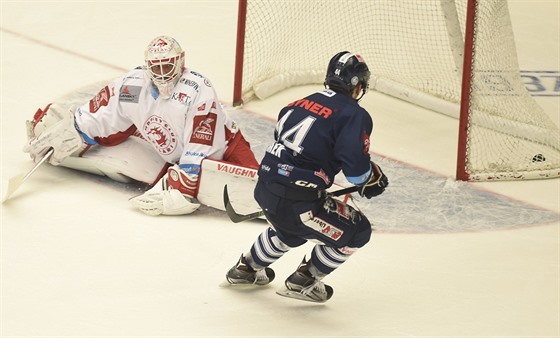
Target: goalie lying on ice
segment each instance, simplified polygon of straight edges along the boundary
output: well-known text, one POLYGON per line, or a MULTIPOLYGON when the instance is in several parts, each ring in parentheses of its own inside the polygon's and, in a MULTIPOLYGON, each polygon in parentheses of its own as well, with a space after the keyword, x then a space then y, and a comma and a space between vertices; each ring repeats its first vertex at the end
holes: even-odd
MULTIPOLYGON (((32 120, 27 122, 28 141, 24 148, 34 161, 39 161, 50 148, 55 149, 49 163, 97 174, 105 175, 120 182, 141 181, 155 186, 149 191, 131 199, 131 204, 149 215, 177 215, 191 213, 199 207, 198 200, 202 163, 204 159, 222 160, 230 164, 253 169, 257 168, 258 164, 248 142, 244 138, 236 123, 228 115, 220 103, 211 82, 201 74, 184 67, 184 52, 175 39, 165 36, 159 36, 150 42, 145 52, 145 65, 134 69, 104 87, 88 102, 68 111, 55 103, 37 111, 32 120)), ((220 199, 222 190, 217 189, 216 194, 220 199)))

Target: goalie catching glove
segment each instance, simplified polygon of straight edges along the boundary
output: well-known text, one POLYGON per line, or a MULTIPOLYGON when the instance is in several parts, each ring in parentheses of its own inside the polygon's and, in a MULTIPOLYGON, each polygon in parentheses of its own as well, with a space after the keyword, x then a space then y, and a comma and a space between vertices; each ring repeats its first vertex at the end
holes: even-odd
POLYGON ((151 215, 180 215, 189 214, 197 210, 200 204, 194 201, 198 188, 198 175, 189 174, 182 170, 178 164, 168 168, 167 174, 163 176, 155 186, 143 194, 130 199, 131 204, 146 214, 151 215))
POLYGON ((372 174, 369 181, 364 185, 360 188, 359 193, 360 195, 365 197, 369 199, 376 196, 382 194, 389 183, 387 176, 383 173, 380 167, 373 162, 371 162, 372 170, 372 174))
POLYGON ((43 110, 39 109, 34 116, 33 121, 27 121, 27 125, 28 143, 24 146, 23 151, 29 153, 34 162, 38 162, 47 152, 51 147, 55 151, 48 162, 54 165, 59 165, 65 158, 82 149, 86 146, 75 126, 73 111, 65 111, 59 106, 55 104, 50 104, 43 110))

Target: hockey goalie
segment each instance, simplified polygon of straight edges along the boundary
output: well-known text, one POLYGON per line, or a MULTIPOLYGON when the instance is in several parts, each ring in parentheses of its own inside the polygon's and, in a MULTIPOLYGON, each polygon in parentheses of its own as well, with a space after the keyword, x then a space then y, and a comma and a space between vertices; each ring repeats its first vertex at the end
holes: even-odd
POLYGON ((32 120, 27 122, 28 141, 23 150, 37 163, 52 149, 53 153, 48 160, 51 165, 58 165, 108 177, 119 182, 139 181, 152 185, 151 189, 140 195, 130 199, 131 205, 149 215, 180 215, 192 213, 202 204, 224 210, 222 197, 223 185, 234 182, 244 182, 250 192, 256 177, 257 160, 235 121, 230 118, 220 103, 211 82, 198 72, 185 67, 185 53, 177 42, 172 37, 160 36, 150 42, 145 52, 145 65, 134 69, 102 88, 93 98, 77 107, 65 109, 62 103, 52 103, 36 112, 32 120))

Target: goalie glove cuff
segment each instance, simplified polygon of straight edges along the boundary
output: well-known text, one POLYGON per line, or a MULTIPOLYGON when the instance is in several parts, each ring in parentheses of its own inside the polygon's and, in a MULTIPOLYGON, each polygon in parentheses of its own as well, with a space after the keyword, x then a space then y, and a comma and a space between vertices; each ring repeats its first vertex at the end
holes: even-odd
POLYGON ((196 193, 198 179, 195 175, 196 180, 191 179, 189 174, 180 169, 178 165, 169 168, 167 174, 153 187, 141 195, 131 198, 130 203, 136 208, 148 215, 180 215, 189 214, 197 210, 200 205, 190 193, 196 193))
POLYGON ((167 180, 168 185, 167 189, 174 189, 178 190, 183 194, 187 195, 193 198, 197 197, 198 189, 198 175, 190 174, 187 173, 180 168, 179 165, 174 165, 168 169, 167 180))

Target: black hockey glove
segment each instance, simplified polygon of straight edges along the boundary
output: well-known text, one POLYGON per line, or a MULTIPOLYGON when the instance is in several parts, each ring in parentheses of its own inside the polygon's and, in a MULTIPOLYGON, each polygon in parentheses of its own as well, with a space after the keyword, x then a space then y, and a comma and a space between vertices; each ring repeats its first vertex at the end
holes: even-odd
POLYGON ((360 188, 359 193, 360 195, 365 197, 369 199, 375 196, 382 194, 389 183, 387 176, 383 173, 380 167, 375 164, 376 163, 371 162, 372 168, 372 175, 369 181, 365 185, 360 188))

